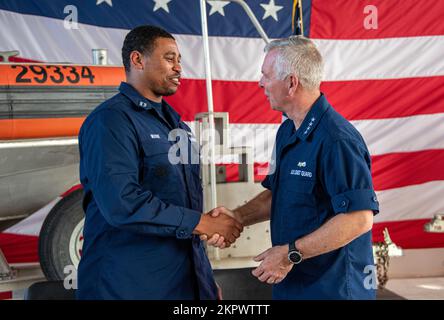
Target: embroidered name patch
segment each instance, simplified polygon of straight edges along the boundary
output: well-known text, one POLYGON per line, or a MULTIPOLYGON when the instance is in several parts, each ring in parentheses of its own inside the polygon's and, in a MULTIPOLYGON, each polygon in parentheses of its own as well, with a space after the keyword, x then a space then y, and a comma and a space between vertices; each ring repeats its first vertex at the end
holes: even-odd
POLYGON ((312 176, 312 172, 308 171, 298 170, 299 169, 294 169, 290 171, 290 174, 293 175, 305 177, 307 177, 311 178, 312 176))

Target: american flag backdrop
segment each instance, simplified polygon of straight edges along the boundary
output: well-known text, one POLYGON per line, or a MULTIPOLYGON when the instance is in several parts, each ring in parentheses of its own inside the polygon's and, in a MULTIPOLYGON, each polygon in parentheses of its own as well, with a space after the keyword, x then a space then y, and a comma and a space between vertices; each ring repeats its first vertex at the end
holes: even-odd
MULTIPOLYGON (((444 233, 425 233, 423 225, 444 209, 444 0, 302 0, 303 33, 315 41, 325 60, 325 76, 321 88, 335 109, 354 124, 366 141, 372 156, 372 171, 374 184, 380 203, 380 214, 375 217, 373 236, 375 241, 382 241, 382 229, 388 227, 393 242, 405 249, 444 247, 444 233)), ((192 122, 196 113, 207 111, 204 62, 201 33, 199 0, 60 0, 16 1, 0 0, 0 51, 20 50, 20 61, 64 62, 80 64, 91 64, 91 49, 107 47, 109 64, 121 65, 120 51, 124 37, 131 28, 144 24, 153 24, 163 27, 176 37, 182 56, 183 78, 178 93, 167 99, 182 116, 185 121, 192 122)), ((266 167, 277 130, 283 115, 271 110, 258 83, 265 44, 239 5, 223 1, 214 1, 207 4, 210 53, 212 62, 214 111, 229 112, 232 146, 248 144, 255 148, 255 168, 266 167), (246 139, 250 132, 261 132, 252 139, 246 139)), ((246 0, 270 39, 286 37, 296 32, 299 13, 292 0, 246 0)), ((45 217, 41 213, 20 227, 13 227, 0 235, 0 246, 11 262, 22 262, 36 257, 36 238, 41 224, 38 217, 45 217), (28 242, 19 242, 25 236, 28 242)), ((235 164, 227 164, 228 180, 234 180, 237 168, 235 164)), ((264 176, 258 173, 255 179, 260 180, 264 176)))

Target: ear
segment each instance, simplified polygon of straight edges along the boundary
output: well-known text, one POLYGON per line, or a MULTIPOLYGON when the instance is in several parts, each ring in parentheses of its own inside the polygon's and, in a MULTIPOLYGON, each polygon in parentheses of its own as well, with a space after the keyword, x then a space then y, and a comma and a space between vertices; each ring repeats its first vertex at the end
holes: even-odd
POLYGON ((132 51, 130 54, 130 59, 131 67, 134 69, 139 70, 143 70, 144 66, 144 58, 142 54, 138 51, 132 51))
POLYGON ((293 74, 290 74, 288 78, 289 82, 288 83, 288 90, 289 96, 293 96, 295 94, 299 84, 299 81, 297 77, 293 74))

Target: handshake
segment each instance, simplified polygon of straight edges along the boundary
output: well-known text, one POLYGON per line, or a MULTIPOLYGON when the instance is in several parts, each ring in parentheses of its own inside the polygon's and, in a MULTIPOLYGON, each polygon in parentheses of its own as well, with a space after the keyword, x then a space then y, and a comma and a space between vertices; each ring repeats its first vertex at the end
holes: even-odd
POLYGON ((240 235, 243 230, 243 226, 240 218, 236 211, 232 211, 222 206, 213 209, 206 214, 203 214, 199 223, 196 227, 193 233, 200 235, 200 240, 207 240, 208 244, 222 249, 230 246, 240 235))

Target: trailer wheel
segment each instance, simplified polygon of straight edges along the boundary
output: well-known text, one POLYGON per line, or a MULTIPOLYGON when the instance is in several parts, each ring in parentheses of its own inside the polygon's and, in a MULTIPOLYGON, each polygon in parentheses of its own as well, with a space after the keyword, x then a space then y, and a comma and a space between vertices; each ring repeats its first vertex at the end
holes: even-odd
POLYGON ((77 189, 59 201, 49 213, 44 222, 39 237, 39 257, 42 270, 47 279, 51 281, 62 280, 66 277, 64 270, 66 266, 73 266, 77 269, 78 264, 80 260, 83 241, 84 212, 82 207, 83 189, 77 189))

